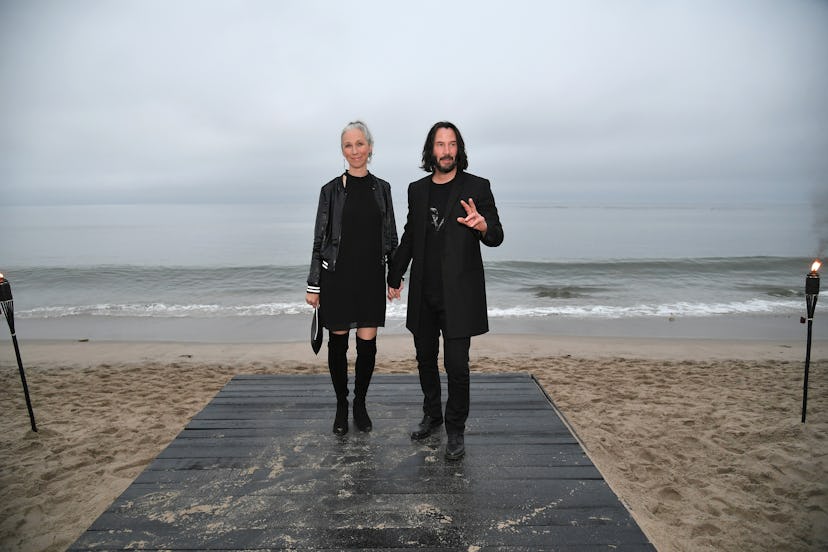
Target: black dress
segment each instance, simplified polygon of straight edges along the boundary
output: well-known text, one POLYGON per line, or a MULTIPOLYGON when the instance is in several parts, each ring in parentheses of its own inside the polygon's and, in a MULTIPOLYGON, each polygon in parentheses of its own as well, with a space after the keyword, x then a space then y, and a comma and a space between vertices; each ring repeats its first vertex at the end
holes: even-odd
POLYGON ((324 326, 331 330, 343 330, 364 327, 384 327, 385 313, 385 271, 382 248, 383 219, 372 188, 374 184, 372 176, 358 177, 347 174, 345 203, 343 209, 340 243, 334 272, 322 270, 320 281, 320 317, 324 326))

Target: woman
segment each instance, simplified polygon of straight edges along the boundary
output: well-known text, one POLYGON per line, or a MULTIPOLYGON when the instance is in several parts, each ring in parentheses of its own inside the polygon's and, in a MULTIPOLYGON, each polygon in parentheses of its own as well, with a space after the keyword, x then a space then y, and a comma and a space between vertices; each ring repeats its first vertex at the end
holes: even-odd
POLYGON ((311 263, 307 284, 306 302, 314 307, 319 307, 320 320, 329 333, 328 364, 337 401, 333 432, 339 436, 348 432, 348 388, 347 355, 350 329, 356 329, 356 356, 353 413, 354 424, 361 431, 371 431, 372 423, 365 406, 366 396, 375 364, 377 328, 385 325, 385 268, 398 244, 390 187, 389 183, 370 174, 367 168, 373 153, 373 137, 363 121, 348 123, 341 133, 341 151, 348 165, 346 172, 330 181, 321 188, 316 219, 311 263))

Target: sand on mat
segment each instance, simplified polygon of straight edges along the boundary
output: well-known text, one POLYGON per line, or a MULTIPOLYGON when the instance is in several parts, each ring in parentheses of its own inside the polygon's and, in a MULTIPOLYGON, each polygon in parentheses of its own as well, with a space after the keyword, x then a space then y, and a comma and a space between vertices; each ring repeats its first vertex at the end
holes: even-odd
MULTIPOLYGON (((599 469, 659 551, 735 550, 828 550, 828 344, 819 341, 812 352, 807 424, 800 423, 804 347, 797 343, 508 336, 485 336, 472 341, 473 372, 529 372, 537 378, 564 415, 599 469)), ((232 376, 242 373, 328 373, 322 357, 314 357, 305 343, 248 345, 201 344, 33 342, 22 347, 39 433, 31 433, 12 347, 0 346, 0 550, 64 550, 91 524, 232 376)), ((414 373, 413 349, 407 336, 380 336, 378 367, 380 373, 414 373)))

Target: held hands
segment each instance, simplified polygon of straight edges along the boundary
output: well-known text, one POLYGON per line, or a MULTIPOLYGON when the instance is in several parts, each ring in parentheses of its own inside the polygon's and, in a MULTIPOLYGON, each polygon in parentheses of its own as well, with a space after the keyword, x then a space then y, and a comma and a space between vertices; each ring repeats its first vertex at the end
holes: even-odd
POLYGON ((389 286, 388 288, 387 297, 390 303, 394 299, 401 299, 401 292, 403 288, 403 283, 401 282, 399 288, 393 288, 389 286))
POLYGON ((467 215, 466 217, 458 217, 456 221, 468 227, 476 230, 484 234, 486 233, 488 227, 485 219, 478 211, 472 198, 469 198, 468 203, 461 199, 461 204, 465 210, 467 215))

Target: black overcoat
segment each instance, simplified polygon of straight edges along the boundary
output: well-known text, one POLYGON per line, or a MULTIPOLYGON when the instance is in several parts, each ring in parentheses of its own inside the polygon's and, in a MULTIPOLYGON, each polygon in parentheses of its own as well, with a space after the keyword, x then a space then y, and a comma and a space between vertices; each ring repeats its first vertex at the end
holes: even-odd
MULTIPOLYGON (((443 291, 446 315, 444 338, 468 337, 488 332, 487 307, 484 272, 480 243, 492 247, 500 245, 505 237, 489 181, 459 170, 445 212, 445 235, 441 254, 443 291), (488 227, 485 235, 458 222, 456 218, 467 216, 460 200, 468 202, 471 197, 477 209, 485 219, 488 227)), ((410 262, 411 268, 408 285, 408 301, 406 327, 415 335, 418 329, 423 289, 423 267, 427 226, 430 222, 429 203, 429 190, 431 175, 408 185, 408 212, 404 232, 389 268, 388 285, 397 289, 410 262)))

